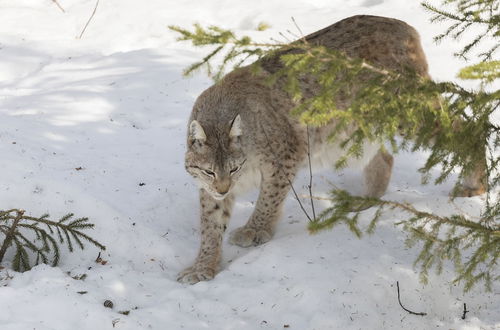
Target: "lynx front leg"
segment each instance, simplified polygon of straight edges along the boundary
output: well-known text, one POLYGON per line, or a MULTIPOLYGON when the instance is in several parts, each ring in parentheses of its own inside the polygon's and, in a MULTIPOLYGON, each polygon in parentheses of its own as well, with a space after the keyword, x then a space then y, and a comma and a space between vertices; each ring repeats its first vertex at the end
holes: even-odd
POLYGON ((200 281, 209 280, 215 276, 220 262, 222 251, 222 243, 223 235, 229 220, 234 200, 234 198, 231 194, 222 200, 217 200, 211 197, 204 189, 200 189, 201 217, 201 244, 199 253, 193 266, 189 267, 179 274, 177 280, 184 283, 194 284, 200 281))
POLYGON ((271 166, 265 170, 262 170, 262 178, 259 196, 254 211, 246 225, 233 231, 230 236, 230 243, 243 247, 256 246, 268 242, 273 236, 276 224, 280 217, 285 198, 290 189, 290 183, 294 178, 296 169, 291 166, 287 169, 286 166, 273 167, 271 166))

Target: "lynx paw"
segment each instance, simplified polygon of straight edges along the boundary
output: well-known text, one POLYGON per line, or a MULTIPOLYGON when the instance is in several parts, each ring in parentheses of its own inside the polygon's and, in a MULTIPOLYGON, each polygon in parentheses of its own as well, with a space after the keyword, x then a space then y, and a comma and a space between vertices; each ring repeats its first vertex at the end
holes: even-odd
POLYGON ((182 283, 193 284, 197 283, 201 281, 207 281, 213 279, 215 275, 215 270, 209 267, 205 267, 202 265, 196 265, 189 267, 183 271, 178 274, 177 281, 182 283))
POLYGON ((268 242, 272 238, 272 234, 266 230, 256 230, 251 228, 245 227, 240 227, 233 231, 230 235, 229 242, 232 244, 244 247, 256 246, 268 242))

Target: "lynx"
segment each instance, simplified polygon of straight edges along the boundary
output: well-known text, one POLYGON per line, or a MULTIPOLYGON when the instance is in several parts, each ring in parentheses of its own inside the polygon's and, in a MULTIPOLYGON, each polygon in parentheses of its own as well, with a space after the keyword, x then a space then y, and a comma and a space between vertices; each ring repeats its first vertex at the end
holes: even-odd
MULTIPOLYGON (((285 200, 297 171, 307 163, 308 137, 310 141, 309 149, 313 163, 331 167, 342 153, 339 145, 326 141, 333 125, 310 128, 308 136, 306 126, 288 113, 296 105, 278 84, 270 86, 263 83, 265 74, 275 72, 281 64, 277 58, 265 58, 260 61, 264 73, 256 75, 247 68, 239 68, 225 76, 221 81, 204 91, 195 102, 188 125, 187 150, 185 157, 185 169, 199 184, 201 212, 201 246, 194 265, 181 272, 178 277, 179 281, 191 284, 214 278, 219 266, 223 236, 231 214, 235 196, 249 188, 260 184, 260 191, 255 208, 247 223, 230 234, 229 242, 242 247, 254 246, 268 242, 272 237, 285 200)), ((363 59, 382 68, 398 71, 410 67, 423 77, 428 77, 428 68, 418 35, 414 28, 401 21, 389 18, 363 15, 350 17, 305 37, 308 42, 344 52, 347 56, 363 59)), ((347 166, 364 165, 364 186, 366 196, 381 197, 385 192, 390 179, 394 158, 378 145, 366 142, 363 159, 353 161, 347 166)), ((464 195, 473 195, 482 193, 481 175, 478 171, 462 182, 464 195)), ((305 89, 314 94, 314 83, 308 86, 305 80, 305 89)), ((336 104, 345 104, 349 101, 338 99, 336 104)))

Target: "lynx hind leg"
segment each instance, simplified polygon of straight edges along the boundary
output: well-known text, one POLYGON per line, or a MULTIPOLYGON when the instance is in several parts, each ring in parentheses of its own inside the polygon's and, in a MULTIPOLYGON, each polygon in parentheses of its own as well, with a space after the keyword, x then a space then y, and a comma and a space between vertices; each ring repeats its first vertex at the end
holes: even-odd
MULTIPOLYGON (((393 156, 384 150, 380 149, 377 153, 364 168, 364 183, 365 189, 364 196, 378 198, 382 196, 386 191, 391 177, 393 162, 393 156)), ((352 206, 351 211, 362 211, 374 205, 373 202, 364 201, 352 206)))
POLYGON ((393 156, 384 150, 380 149, 376 155, 372 158, 368 164, 364 169, 365 196, 370 197, 374 197, 379 198, 385 193, 389 183, 391 177, 393 164, 393 156))
POLYGON ((479 162, 474 168, 463 180, 459 185, 458 189, 453 190, 451 194, 455 197, 471 197, 485 193, 487 189, 487 177, 486 173, 485 162, 479 162))

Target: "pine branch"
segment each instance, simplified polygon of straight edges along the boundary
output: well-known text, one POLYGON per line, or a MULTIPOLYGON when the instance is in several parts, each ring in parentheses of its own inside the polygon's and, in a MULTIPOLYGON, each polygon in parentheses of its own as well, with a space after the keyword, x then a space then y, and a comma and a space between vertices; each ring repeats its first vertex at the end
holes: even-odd
POLYGON ((333 205, 325 210, 319 217, 317 221, 309 223, 309 231, 313 233, 344 223, 357 237, 361 237, 362 231, 359 227, 359 219, 362 211, 351 211, 369 206, 377 208, 365 232, 373 233, 382 213, 391 210, 400 210, 408 214, 407 218, 396 223, 409 233, 406 243, 410 248, 418 242, 424 243, 414 264, 420 266, 421 280, 426 284, 429 269, 435 267, 438 275, 441 271, 445 260, 452 260, 457 274, 455 282, 465 282, 464 290, 468 291, 479 281, 483 281, 487 289, 491 289, 491 279, 496 269, 497 261, 500 254, 500 223, 497 216, 497 222, 485 224, 480 221, 472 221, 461 215, 440 216, 419 210, 410 204, 393 201, 367 197, 353 196, 342 190, 332 191, 331 201, 333 205), (465 251, 469 251, 469 255, 464 257, 465 251))
MULTIPOLYGON (((477 47, 481 41, 488 37, 497 38, 500 34, 500 17, 499 4, 498 0, 471 1, 469 0, 451 0, 447 1, 442 1, 442 7, 453 7, 448 10, 439 8, 427 2, 423 2, 422 5, 426 10, 434 14, 432 22, 450 21, 452 24, 445 32, 435 37, 436 42, 446 37, 450 37, 456 40, 472 27, 482 26, 486 27, 485 32, 476 35, 475 39, 462 48, 462 50, 454 55, 462 58, 467 59, 466 55, 473 49, 477 47)), ((485 60, 490 60, 495 52, 498 48, 498 43, 479 55, 485 60)))
POLYGON ((461 69, 458 75, 459 79, 468 79, 481 80, 487 83, 490 83, 500 78, 500 60, 498 61, 491 61, 481 62, 477 64, 468 66, 461 69))
MULTIPOLYGON (((179 33, 181 36, 176 39, 180 41, 191 41, 193 45, 199 47, 212 46, 216 47, 200 61, 193 64, 183 71, 185 76, 189 75, 201 68, 205 67, 208 75, 217 81, 224 75, 225 69, 229 63, 234 63, 233 68, 239 67, 250 58, 254 58, 258 59, 273 49, 276 49, 282 46, 281 44, 253 42, 249 37, 245 36, 238 39, 232 31, 219 28, 215 26, 210 26, 206 29, 195 23, 193 32, 174 25, 167 27, 172 31, 179 33), (214 74, 211 60, 222 55, 222 61, 214 74)), ((262 26, 256 29, 263 31, 262 26)))
POLYGON ((30 267, 28 254, 22 243, 16 238, 14 238, 14 240, 16 247, 16 251, 12 264, 14 270, 19 271, 29 269, 30 267))
MULTIPOLYGON (((7 233, 6 231, 6 236, 2 245, 0 249, 0 263, 2 262, 6 252, 11 243, 15 236, 16 230, 16 228, 19 222, 23 216, 25 211, 23 210, 15 210, 16 214, 16 215, 13 220, 14 220, 8 231, 7 233)), ((1 216, 5 216, 5 212, 0 212, 1 216)))

